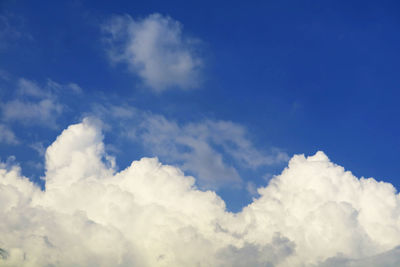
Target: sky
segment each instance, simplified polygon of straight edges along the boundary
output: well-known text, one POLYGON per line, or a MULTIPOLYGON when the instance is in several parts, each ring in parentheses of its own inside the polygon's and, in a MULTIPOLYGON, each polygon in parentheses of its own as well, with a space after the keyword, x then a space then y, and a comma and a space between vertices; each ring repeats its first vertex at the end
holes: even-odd
POLYGON ((0 0, 0 222, 0 266, 117 266, 166 266, 398 266, 400 262, 400 199, 396 188, 400 188, 398 154, 400 150, 398 117, 400 113, 398 102, 400 48, 400 4, 395 1, 242 1, 34 1, 0 0))

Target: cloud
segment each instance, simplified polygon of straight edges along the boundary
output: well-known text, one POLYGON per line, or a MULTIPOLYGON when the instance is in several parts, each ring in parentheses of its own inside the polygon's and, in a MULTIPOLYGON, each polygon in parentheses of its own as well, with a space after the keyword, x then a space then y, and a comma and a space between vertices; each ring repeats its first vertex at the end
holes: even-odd
POLYGON ((398 246, 393 249, 380 254, 365 258, 353 260, 340 257, 334 257, 329 259, 318 267, 333 267, 337 266, 350 267, 374 267, 378 266, 389 267, 396 267, 400 265, 400 247, 398 246))
POLYGON ((0 143, 13 144, 18 144, 19 142, 14 133, 7 125, 1 124, 0 125, 0 143))
POLYGON ((0 49, 8 48, 10 45, 14 44, 18 41, 23 40, 32 41, 33 39, 32 35, 26 33, 24 29, 26 23, 24 18, 8 12, 2 12, 0 15, 0 38, 1 42, 0 45, 0 49))
POLYGON ((128 15, 122 16, 115 16, 102 27, 109 57, 113 63, 125 63, 133 73, 136 73, 143 81, 146 86, 154 91, 159 92, 169 89, 179 88, 180 89, 192 89, 200 86, 200 72, 203 64, 201 58, 196 53, 198 41, 192 38, 186 37, 182 32, 182 25, 178 22, 167 16, 163 16, 159 14, 152 14, 145 18, 141 19, 134 19, 128 15))
POLYGON ((77 84, 72 82, 65 84, 61 84, 54 81, 50 79, 48 79, 47 82, 46 87, 58 93, 62 91, 66 91, 76 95, 82 94, 83 93, 83 89, 77 84))
POLYGON ((235 168, 226 164, 223 160, 222 154, 217 152, 212 146, 209 139, 209 134, 213 134, 208 129, 204 129, 203 133, 193 132, 191 127, 201 126, 201 124, 196 125, 192 124, 181 127, 177 123, 168 121, 162 116, 153 115, 148 117, 142 122, 141 129, 143 132, 139 133, 144 145, 154 153, 170 162, 178 162, 183 170, 190 171, 194 173, 198 178, 198 182, 202 187, 211 188, 216 188, 225 185, 238 186, 241 182, 240 176, 235 168))
POLYGON ((248 138, 246 129, 241 125, 228 121, 222 121, 206 120, 201 122, 191 123, 180 125, 173 121, 169 121, 165 117, 158 115, 145 115, 140 125, 135 130, 136 135, 149 150, 169 163, 177 163, 185 171, 189 171, 196 175, 198 183, 202 188, 216 189, 222 186, 237 186, 241 185, 242 181, 238 172, 232 163, 236 163, 243 168, 251 169, 255 169, 261 166, 267 166, 282 163, 288 160, 287 154, 278 150, 269 153, 271 154, 262 153, 252 145, 248 138))
POLYGON ((17 92, 19 96, 29 96, 34 97, 40 99, 46 98, 50 98, 52 94, 48 91, 41 88, 33 81, 24 78, 20 78, 18 81, 18 85, 17 92))
POLYGON ((46 189, 42 191, 23 176, 18 166, 0 163, 0 266, 202 266, 391 266, 400 261, 398 246, 400 242, 400 199, 393 185, 371 179, 357 178, 343 168, 331 162, 324 153, 319 152, 312 156, 296 155, 291 159, 287 168, 279 175, 274 177, 266 187, 257 189, 261 196, 240 212, 234 214, 226 211, 224 201, 212 191, 201 191, 196 188, 194 177, 185 176, 179 168, 161 164, 156 158, 143 158, 118 173, 114 168, 113 159, 105 154, 102 134, 97 123, 86 119, 81 123, 72 125, 66 129, 46 151, 46 189))
POLYGON ((8 101, 2 104, 2 116, 4 121, 9 122, 17 121, 27 125, 32 125, 36 124, 53 128, 57 128, 57 119, 62 113, 65 107, 58 99, 61 93, 70 92, 74 94, 79 94, 83 91, 77 84, 71 83, 63 85, 55 82, 49 79, 44 86, 39 86, 36 82, 23 78, 18 79, 18 80, 14 99, 8 101))
POLYGON ((62 105, 53 101, 52 99, 44 99, 37 102, 23 101, 17 99, 8 102, 3 105, 3 116, 4 120, 9 121, 19 121, 25 124, 39 124, 54 127, 56 126, 56 118, 62 111, 62 105))
POLYGON ((280 149, 276 148, 265 151, 255 146, 251 141, 247 129, 242 125, 230 121, 209 119, 187 123, 183 123, 168 119, 161 115, 148 112, 124 104, 116 105, 109 103, 91 105, 92 112, 85 114, 87 116, 102 118, 104 131, 112 131, 124 140, 139 146, 148 156, 157 156, 164 162, 177 166, 186 172, 196 176, 198 185, 203 189, 211 189, 215 190, 224 187, 238 188, 244 186, 240 175, 243 171, 260 172, 272 166, 278 166, 287 162, 289 158, 287 154, 280 149))
POLYGON ((45 154, 46 148, 45 148, 43 143, 41 142, 36 142, 32 144, 31 143, 30 147, 37 152, 40 156, 44 156, 45 154))

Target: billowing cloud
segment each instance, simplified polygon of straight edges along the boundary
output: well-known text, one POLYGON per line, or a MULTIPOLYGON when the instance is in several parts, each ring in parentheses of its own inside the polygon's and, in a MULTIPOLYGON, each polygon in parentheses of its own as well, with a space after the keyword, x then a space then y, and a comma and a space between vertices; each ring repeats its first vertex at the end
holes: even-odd
POLYGON ((103 26, 108 54, 112 62, 121 62, 126 64, 132 72, 136 73, 143 81, 146 86, 151 89, 158 92, 168 89, 190 89, 198 87, 200 83, 200 70, 202 66, 202 60, 197 54, 196 49, 198 41, 192 38, 184 36, 182 32, 182 25, 178 22, 167 16, 163 16, 159 14, 153 14, 143 19, 134 19, 128 15, 122 16, 116 16, 103 26))
POLYGON ((235 214, 226 211, 224 201, 211 191, 201 191, 196 188, 194 178, 186 176, 178 168, 162 164, 155 158, 143 158, 121 171, 115 171, 114 160, 105 154, 101 131, 97 123, 86 119, 81 123, 68 127, 46 151, 46 190, 42 191, 22 175, 18 166, 7 164, 0 164, 0 266, 277 266, 398 266, 400 254, 397 247, 400 243, 400 206, 399 197, 393 185, 371 179, 357 178, 343 168, 331 162, 322 151, 308 157, 297 155, 291 159, 287 168, 279 175, 274 177, 266 187, 258 189, 260 197, 240 212, 235 214))

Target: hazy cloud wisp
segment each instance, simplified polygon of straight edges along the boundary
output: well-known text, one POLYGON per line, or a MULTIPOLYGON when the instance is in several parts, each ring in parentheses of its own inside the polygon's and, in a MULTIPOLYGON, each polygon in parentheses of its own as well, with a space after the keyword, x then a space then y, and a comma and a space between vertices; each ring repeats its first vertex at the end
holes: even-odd
POLYGON ((241 125, 228 121, 222 121, 208 120, 183 124, 179 124, 174 121, 167 120, 164 116, 156 115, 146 115, 139 126, 136 131, 136 137, 142 140, 144 145, 155 154, 170 163, 178 162, 180 167, 185 171, 190 171, 196 176, 198 184, 204 188, 212 189, 216 189, 222 186, 237 186, 243 183, 236 168, 231 164, 227 164, 227 157, 231 157, 233 162, 244 168, 255 169, 261 166, 267 166, 286 162, 288 158, 287 154, 278 150, 274 151, 269 154, 263 153, 256 149, 250 140, 248 139, 246 129, 241 125))
POLYGON ((0 124, 0 143, 13 144, 17 144, 19 143, 18 139, 15 135, 13 131, 6 125, 2 124, 0 124))
POLYGON ((27 124, 40 124, 55 128, 57 116, 60 115, 63 109, 63 105, 57 101, 57 97, 47 88, 42 88, 34 82, 23 78, 18 80, 18 85, 15 99, 9 101, 3 104, 2 110, 3 114, 3 119, 8 122, 13 121, 18 121, 27 124))
POLYGON ((6 122, 14 122, 16 121, 28 125, 40 125, 52 128, 57 128, 57 120, 66 107, 59 99, 59 96, 63 94, 81 94, 82 90, 76 83, 60 84, 50 79, 42 86, 40 86, 34 81, 19 77, 15 91, 14 98, 4 102, 1 107, 2 115, 2 119, 6 122))

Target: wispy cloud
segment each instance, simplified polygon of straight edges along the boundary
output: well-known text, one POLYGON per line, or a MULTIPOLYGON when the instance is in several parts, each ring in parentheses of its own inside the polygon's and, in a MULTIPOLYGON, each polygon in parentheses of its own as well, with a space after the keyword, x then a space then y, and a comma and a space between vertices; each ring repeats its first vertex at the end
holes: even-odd
POLYGON ((108 55, 112 62, 119 63, 117 62, 125 63, 133 73, 137 74, 148 88, 158 92, 173 88, 186 89, 190 89, 198 87, 201 81, 201 69, 203 62, 196 52, 198 41, 183 34, 181 24, 168 16, 163 16, 159 14, 154 14, 142 19, 134 19, 128 15, 122 16, 115 16, 103 26, 104 38, 107 48, 108 55))
POLYGON ((238 165, 244 168, 254 169, 259 167, 282 163, 288 160, 287 154, 278 150, 268 153, 262 152, 254 147, 253 143, 248 139, 246 130, 242 125, 227 121, 219 121, 207 120, 200 122, 189 123, 181 125, 173 121, 168 121, 165 117, 158 115, 146 115, 136 132, 136 136, 143 140, 143 144, 149 148, 156 155, 170 163, 178 162, 180 167, 184 170, 192 172, 198 179, 199 184, 207 188, 211 188, 215 189, 221 186, 236 186, 241 185, 242 181, 238 172, 234 166, 238 165))
POLYGON ((24 18, 11 13, 6 12, 2 12, 0 15, 0 48, 6 48, 13 43, 17 41, 22 39, 29 40, 33 40, 32 35, 24 31, 24 27, 25 23, 24 18))
POLYGON ((208 119, 186 123, 179 122, 173 119, 169 119, 159 114, 150 113, 125 104, 98 103, 92 106, 92 111, 85 115, 100 118, 106 131, 118 132, 119 138, 125 138, 139 146, 148 154, 159 158, 166 163, 176 165, 186 172, 195 175, 197 179, 197 185, 204 189, 218 189, 226 187, 240 188, 244 186, 241 174, 242 170, 256 172, 269 167, 283 165, 289 158, 286 152, 278 148, 273 148, 268 150, 257 148, 251 140, 247 128, 240 124, 229 121, 208 119))
POLYGON ((19 141, 12 130, 6 125, 2 124, 0 124, 0 143, 13 144, 18 144, 19 142, 19 141))
POLYGON ((49 89, 39 87, 35 82, 22 78, 18 82, 17 94, 16 98, 3 104, 2 109, 4 121, 18 121, 27 124, 39 124, 54 127, 56 126, 56 119, 58 115, 60 115, 63 109, 63 105, 58 102, 56 97, 49 89))
POLYGON ((75 94, 79 94, 83 91, 79 86, 73 83, 65 84, 59 84, 49 79, 44 86, 40 86, 36 82, 24 78, 20 78, 17 83, 14 98, 6 102, 2 103, 2 117, 5 122, 13 122, 17 121, 27 125, 41 125, 53 128, 57 128, 57 119, 62 113, 66 106, 60 101, 58 96, 64 91, 69 91, 75 94))

